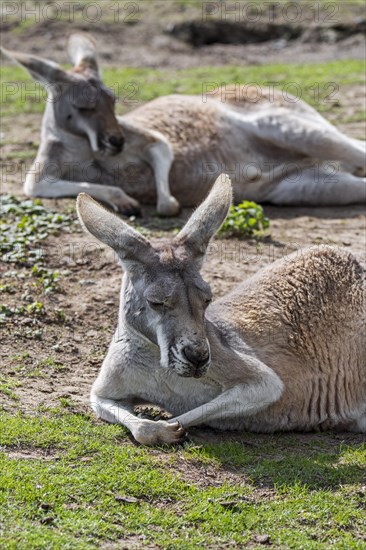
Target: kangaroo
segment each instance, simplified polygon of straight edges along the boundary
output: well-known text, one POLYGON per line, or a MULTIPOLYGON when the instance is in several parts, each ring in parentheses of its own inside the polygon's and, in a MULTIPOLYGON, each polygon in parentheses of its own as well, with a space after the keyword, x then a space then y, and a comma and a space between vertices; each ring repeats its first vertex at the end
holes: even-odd
POLYGON ((69 36, 68 52, 74 67, 67 72, 51 61, 31 55, 3 50, 5 54, 25 67, 34 78, 46 84, 49 96, 42 123, 41 141, 37 156, 25 179, 24 190, 28 196, 55 198, 74 196, 83 191, 125 215, 139 211, 139 201, 148 204, 157 200, 157 212, 162 215, 177 215, 180 206, 196 206, 202 201, 221 172, 229 172, 233 182, 235 202, 245 199, 280 205, 342 205, 354 203, 366 203, 365 142, 347 137, 328 122, 312 107, 288 94, 286 101, 281 92, 264 88, 260 94, 255 86, 220 87, 201 96, 175 95, 158 98, 122 116, 115 116, 114 97, 101 80, 94 40, 89 35, 79 33, 69 36))
POLYGON ((119 218, 106 210, 85 193, 78 196, 77 205, 79 217, 84 227, 98 239, 114 249, 125 271, 122 282, 118 327, 91 393, 91 405, 99 418, 128 427, 137 442, 148 445, 180 442, 188 428, 202 424, 217 428, 267 432, 297 430, 339 429, 366 433, 366 360, 365 271, 353 256, 345 250, 328 247, 305 251, 298 255, 291 255, 264 268, 221 299, 213 302, 210 287, 201 277, 200 270, 208 244, 226 217, 232 198, 232 187, 228 176, 224 175, 217 180, 207 198, 192 215, 178 235, 169 240, 161 239, 156 247, 119 218), (136 417, 133 406, 146 403, 158 405, 173 415, 170 421, 155 421, 136 417))

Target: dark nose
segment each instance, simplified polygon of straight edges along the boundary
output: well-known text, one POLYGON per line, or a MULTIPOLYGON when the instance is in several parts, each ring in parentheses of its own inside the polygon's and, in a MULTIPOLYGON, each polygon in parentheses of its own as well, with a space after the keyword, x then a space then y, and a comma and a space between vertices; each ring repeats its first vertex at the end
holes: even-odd
POLYGON ((209 358, 209 351, 207 350, 202 351, 198 352, 188 346, 183 349, 183 353, 188 361, 193 365, 196 367, 200 367, 204 365, 208 362, 209 358))
POLYGON ((123 145, 124 141, 123 137, 119 136, 110 136, 108 139, 109 142, 113 147, 121 149, 123 145))

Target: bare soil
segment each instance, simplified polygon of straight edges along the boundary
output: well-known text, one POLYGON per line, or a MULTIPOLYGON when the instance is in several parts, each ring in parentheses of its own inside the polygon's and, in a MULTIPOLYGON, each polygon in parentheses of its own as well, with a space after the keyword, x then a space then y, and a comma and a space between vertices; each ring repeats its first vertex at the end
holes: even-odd
MULTIPOLYGON (((121 272, 112 253, 89 236, 77 231, 48 238, 43 244, 48 269, 69 269, 69 274, 62 277, 59 291, 46 297, 26 278, 17 280, 15 294, 2 294, 2 301, 8 305, 26 304, 27 294, 44 303, 46 314, 37 320, 13 316, 3 331, 0 354, 2 375, 22 385, 13 387, 18 400, 0 393, 0 401, 6 411, 34 412, 41 406, 56 406, 62 403, 75 411, 88 410, 88 394, 99 369, 116 325, 121 272), (40 341, 31 334, 33 329, 42 332, 40 341), (59 367, 46 365, 46 360, 51 358, 59 367), (34 369, 39 367, 42 372, 34 374, 34 369), (65 318, 60 320, 59 309, 65 318)), ((111 25, 87 26, 99 39, 102 62, 117 65, 171 67, 175 68, 226 63, 244 65, 251 63, 319 61, 343 58, 360 58, 364 53, 364 37, 358 35, 341 43, 322 42, 318 43, 288 42, 280 46, 273 41, 260 44, 234 45, 217 44, 195 48, 165 32, 174 19, 163 13, 167 2, 156 2, 155 8, 134 25, 111 25)), ((239 282, 270 262, 296 250, 300 254, 305 247, 327 244, 346 247, 366 262, 366 214, 364 206, 333 208, 287 208, 265 207, 265 212, 271 221, 271 237, 263 241, 227 239, 214 239, 204 270, 204 277, 211 284, 216 297, 223 295, 239 282)), ((12 155, 16 169, 2 181, 1 192, 21 196, 25 169, 32 159, 21 160, 17 153, 34 150, 39 142, 40 115, 25 115, 20 121, 5 116, 1 127, 5 137, 3 160, 12 155)), ((65 61, 64 44, 65 22, 34 25, 15 33, 16 26, 3 27, 3 42, 9 48, 44 54, 60 61, 65 61)), ((158 238, 162 231, 181 226, 190 213, 185 210, 178 219, 159 221, 151 208, 144 208, 140 224, 151 230, 154 238, 158 238)), ((341 91, 340 103, 346 105, 345 118, 349 117, 364 104, 363 88, 351 86, 341 91)), ((242 436, 220 434, 211 430, 193 430, 196 442, 213 441, 242 436)), ((364 126, 361 122, 344 123, 339 126, 350 135, 359 138, 364 134, 364 126)), ((358 435, 328 436, 329 444, 339 444, 340 439, 353 443, 363 440, 358 435)), ((74 204, 73 200, 45 201, 46 206, 62 210, 74 204)), ((2 283, 14 283, 12 276, 4 275, 2 283)), ((299 436, 299 445, 305 444, 307 436, 299 436)), ((3 273, 12 268, 7 264, 1 264, 3 273)), ((71 23, 66 30, 84 26, 71 23)), ((330 117, 334 123, 338 116, 336 111, 330 117)), ((191 475, 200 477, 202 473, 196 470, 191 475)))
POLYGON ((70 12, 70 3, 52 3, 65 8, 60 10, 39 6, 32 11, 21 8, 22 2, 17 3, 18 9, 14 16, 7 15, 6 6, 0 27, 3 47, 48 56, 51 52, 54 61, 65 62, 65 35, 77 30, 92 32, 97 40, 100 57, 104 65, 112 65, 136 67, 181 68, 230 64, 240 66, 271 63, 301 63, 331 61, 338 59, 363 59, 366 45, 365 36, 366 21, 363 6, 350 0, 340 3, 302 2, 295 6, 290 1, 281 7, 276 6, 277 2, 258 2, 258 8, 253 7, 254 2, 185 2, 170 0, 145 1, 130 2, 101 2, 99 14, 93 7, 83 8, 81 3, 70 12))

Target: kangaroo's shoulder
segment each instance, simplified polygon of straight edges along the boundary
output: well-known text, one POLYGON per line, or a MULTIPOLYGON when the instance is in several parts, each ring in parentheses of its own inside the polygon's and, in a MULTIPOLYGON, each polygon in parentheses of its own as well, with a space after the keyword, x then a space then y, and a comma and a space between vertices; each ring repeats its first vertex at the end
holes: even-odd
POLYGON ((123 116, 121 121, 149 131, 154 131, 158 132, 173 145, 177 143, 181 147, 188 143, 196 148, 199 143, 201 147, 207 144, 215 144, 223 138, 223 130, 219 128, 217 122, 226 108, 221 106, 218 102, 203 102, 201 96, 189 96, 176 94, 157 98, 148 103, 133 110, 123 116))
POLYGON ((346 250, 333 247, 323 247, 315 249, 310 249, 293 254, 275 262, 245 281, 230 293, 215 304, 216 316, 236 325, 247 334, 258 335, 283 329, 301 339, 302 335, 308 337, 312 334, 315 339, 319 335, 347 324, 347 320, 355 318, 355 313, 360 312, 359 322, 363 322, 365 310, 365 271, 356 258, 346 250))

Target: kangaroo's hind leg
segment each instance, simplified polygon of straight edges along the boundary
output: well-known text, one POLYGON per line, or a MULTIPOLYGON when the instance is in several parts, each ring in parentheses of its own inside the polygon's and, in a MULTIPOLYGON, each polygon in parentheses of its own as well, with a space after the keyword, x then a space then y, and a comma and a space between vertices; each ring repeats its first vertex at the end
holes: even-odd
POLYGON ((322 161, 328 161, 332 160, 341 162, 347 165, 351 173, 366 175, 366 146, 365 142, 351 138, 341 132, 337 128, 321 117, 315 119, 311 119, 292 113, 273 114, 261 116, 258 120, 252 131, 260 138, 286 150, 297 153, 306 158, 322 161))
POLYGON ((338 163, 330 162, 329 163, 315 164, 312 167, 303 169, 300 168, 281 180, 269 193, 266 197, 266 201, 278 205, 299 205, 322 206, 332 206, 354 204, 366 204, 366 178, 356 176, 347 172, 343 172, 338 163))

